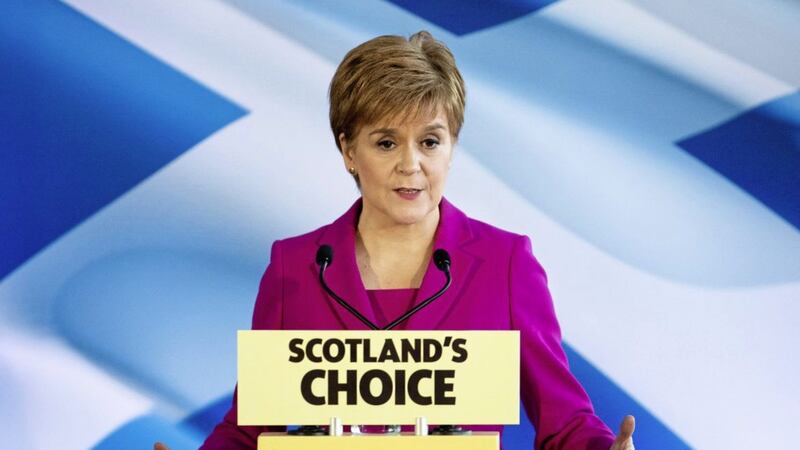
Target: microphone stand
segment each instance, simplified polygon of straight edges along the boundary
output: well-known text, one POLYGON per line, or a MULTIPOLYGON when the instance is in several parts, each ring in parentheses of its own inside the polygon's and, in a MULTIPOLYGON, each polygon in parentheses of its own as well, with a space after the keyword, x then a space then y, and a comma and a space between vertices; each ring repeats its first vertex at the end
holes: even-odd
POLYGON ((441 296, 451 285, 452 279, 448 263, 443 271, 446 277, 446 281, 444 286, 432 296, 419 304, 383 328, 383 330, 391 330, 401 323, 432 302, 441 296))
POLYGON ((336 294, 328 285, 324 277, 324 273, 326 269, 332 262, 333 256, 332 249, 327 245, 321 245, 317 252, 316 260, 320 267, 319 274, 319 281, 325 291, 340 305, 358 319, 371 330, 391 330, 431 303, 442 295, 448 290, 452 282, 452 278, 450 270, 450 259, 449 255, 445 250, 441 249, 436 250, 433 255, 435 266, 445 274, 446 280, 442 288, 433 295, 408 311, 381 329, 364 316, 347 302, 336 294))
MULTIPOLYGON (((347 302, 330 289, 325 280, 324 275, 325 270, 332 261, 332 249, 328 245, 323 245, 318 249, 316 260, 320 267, 319 274, 319 280, 323 288, 333 299, 364 324, 372 330, 391 330, 437 299, 447 291, 453 282, 450 270, 450 256, 444 249, 439 249, 433 254, 436 267, 444 273, 446 280, 442 288, 433 295, 408 311, 381 329, 355 309, 347 302)), ((470 434, 471 430, 466 430, 457 425, 439 425, 432 430, 430 434, 437 435, 459 435, 470 434)), ((301 427, 298 434, 305 432, 311 434, 315 434, 321 431, 312 427, 301 427)))
POLYGON ((319 280, 325 291, 343 307, 369 328, 372 330, 380 330, 375 324, 365 317, 348 303, 329 288, 324 278, 324 274, 325 270, 330 263, 330 259, 326 259, 320 262, 319 280))

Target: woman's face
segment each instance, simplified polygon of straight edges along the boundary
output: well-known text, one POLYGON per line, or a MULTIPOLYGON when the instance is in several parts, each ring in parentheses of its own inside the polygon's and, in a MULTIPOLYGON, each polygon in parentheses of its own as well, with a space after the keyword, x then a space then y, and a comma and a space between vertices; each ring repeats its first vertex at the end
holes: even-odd
POLYGON ((436 216, 451 162, 454 143, 449 129, 446 115, 440 109, 435 116, 419 114, 403 121, 393 118, 387 118, 362 127, 356 136, 349 143, 345 141, 343 133, 339 137, 346 169, 354 168, 359 178, 363 201, 363 211, 381 221, 385 225, 414 224, 436 216))

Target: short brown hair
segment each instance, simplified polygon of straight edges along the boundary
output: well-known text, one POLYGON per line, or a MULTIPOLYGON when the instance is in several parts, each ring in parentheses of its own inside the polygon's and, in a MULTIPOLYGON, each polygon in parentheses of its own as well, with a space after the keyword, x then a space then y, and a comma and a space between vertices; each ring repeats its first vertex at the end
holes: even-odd
POLYGON ((409 37, 387 35, 377 37, 363 43, 349 51, 338 67, 329 87, 330 113, 330 123, 338 149, 342 151, 338 135, 343 132, 347 140, 352 139, 363 125, 372 124, 385 117, 391 117, 401 113, 414 114, 435 112, 436 108, 442 107, 448 119, 448 126, 453 137, 457 138, 462 125, 465 105, 465 86, 452 54, 442 42, 438 41, 427 31, 420 31, 409 37))

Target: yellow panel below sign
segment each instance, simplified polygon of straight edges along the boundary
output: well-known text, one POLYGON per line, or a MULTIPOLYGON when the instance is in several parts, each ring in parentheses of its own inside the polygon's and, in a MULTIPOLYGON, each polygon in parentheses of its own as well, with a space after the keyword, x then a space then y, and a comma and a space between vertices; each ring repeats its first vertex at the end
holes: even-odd
POLYGON ((443 436, 439 435, 417 436, 412 433, 404 433, 392 435, 354 435, 347 433, 340 437, 322 436, 291 436, 284 433, 262 433, 258 439, 258 450, 372 450, 376 449, 389 450, 499 450, 499 432, 474 432, 468 435, 443 436))

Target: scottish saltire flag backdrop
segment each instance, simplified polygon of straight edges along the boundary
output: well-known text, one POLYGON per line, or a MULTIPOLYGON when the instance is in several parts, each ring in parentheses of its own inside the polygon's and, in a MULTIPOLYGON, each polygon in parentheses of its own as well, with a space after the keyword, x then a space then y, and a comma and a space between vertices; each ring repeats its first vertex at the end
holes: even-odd
MULTIPOLYGON (((472 216, 531 236, 536 254, 547 269, 572 367, 589 392, 601 417, 615 430, 624 413, 637 415, 636 446, 648 449, 796 449, 800 367, 797 351, 800 304, 800 3, 786 0, 335 1, 67 1, 9 0, 0 7, 0 447, 19 449, 146 449, 158 438, 177 450, 196 448, 227 407, 235 380, 235 330, 248 327, 257 287, 274 239, 308 231, 339 216, 357 195, 328 130, 326 86, 346 50, 378 34, 409 34, 425 28, 452 47, 468 85, 468 109, 447 196, 472 216)), ((529 448, 534 432, 526 421, 503 436, 506 449, 529 448)))

